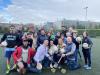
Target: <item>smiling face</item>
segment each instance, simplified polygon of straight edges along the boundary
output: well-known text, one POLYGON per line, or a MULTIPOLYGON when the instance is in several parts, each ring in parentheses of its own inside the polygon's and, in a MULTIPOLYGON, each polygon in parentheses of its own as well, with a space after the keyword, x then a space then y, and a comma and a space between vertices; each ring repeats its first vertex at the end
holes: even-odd
POLYGON ((44 40, 44 43, 42 43, 46 46, 48 46, 49 41, 48 40, 44 40))
POLYGON ((58 39, 58 44, 61 45, 63 44, 63 40, 61 39, 62 38, 58 39))
POLYGON ((50 46, 53 46, 54 45, 53 41, 50 41, 50 46))
POLYGON ((83 32, 83 37, 87 37, 88 36, 87 32, 83 32))
POLYGON ((72 38, 71 37, 67 37, 67 43, 72 43, 72 38))

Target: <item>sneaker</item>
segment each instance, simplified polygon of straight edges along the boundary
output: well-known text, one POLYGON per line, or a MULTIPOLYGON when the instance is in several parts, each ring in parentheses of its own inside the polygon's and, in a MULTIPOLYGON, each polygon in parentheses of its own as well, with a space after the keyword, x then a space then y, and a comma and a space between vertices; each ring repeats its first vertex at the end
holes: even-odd
POLYGON ((10 66, 11 65, 7 64, 7 69, 10 70, 10 66))
POLYGON ((17 66, 15 65, 9 70, 14 71, 15 70, 17 66))
POLYGON ((86 68, 89 66, 87 65, 82 66, 85 68, 86 68))
POLYGON ((6 75, 7 74, 11 73, 10 72, 10 65, 7 65, 6 75))
POLYGON ((17 70, 18 74, 20 71, 18 68, 17 70))
POLYGON ((86 70, 91 70, 93 68, 89 67, 86 67, 86 70))
POLYGON ((10 72, 10 70, 8 70, 7 69, 6 74, 9 74, 10 72))

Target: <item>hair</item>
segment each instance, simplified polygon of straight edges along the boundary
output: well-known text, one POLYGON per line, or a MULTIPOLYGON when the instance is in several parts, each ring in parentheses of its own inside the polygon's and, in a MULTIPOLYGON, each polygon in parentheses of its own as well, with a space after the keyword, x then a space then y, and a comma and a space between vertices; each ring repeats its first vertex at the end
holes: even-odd
POLYGON ((84 33, 85 32, 86 34, 86 36, 88 36, 88 32, 87 31, 82 32, 84 33))
POLYGON ((15 29, 15 26, 13 25, 8 26, 10 27, 14 27, 15 29))

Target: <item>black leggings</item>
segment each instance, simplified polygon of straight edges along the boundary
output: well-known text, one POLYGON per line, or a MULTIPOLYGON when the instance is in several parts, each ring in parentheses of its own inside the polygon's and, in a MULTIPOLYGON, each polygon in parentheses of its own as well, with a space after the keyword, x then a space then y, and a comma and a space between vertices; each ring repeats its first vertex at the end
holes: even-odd
POLYGON ((91 49, 82 49, 83 55, 84 56, 85 64, 89 66, 90 68, 91 66, 91 49))

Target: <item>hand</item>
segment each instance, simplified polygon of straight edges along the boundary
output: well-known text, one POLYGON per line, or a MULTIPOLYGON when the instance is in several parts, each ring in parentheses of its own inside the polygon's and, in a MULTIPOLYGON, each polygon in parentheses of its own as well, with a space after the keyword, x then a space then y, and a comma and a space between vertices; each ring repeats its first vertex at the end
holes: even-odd
POLYGON ((17 60, 18 62, 22 61, 22 58, 21 58, 17 60))
POLYGON ((15 48, 16 50, 17 46, 15 46, 15 48))
POLYGON ((2 47, 2 44, 0 44, 0 47, 2 47))
POLYGON ((53 58, 49 57, 48 56, 49 60, 53 60, 51 59, 53 58))
POLYGON ((28 66, 29 69, 31 67, 29 63, 28 66))
POLYGON ((62 57, 65 57, 66 55, 67 54, 62 54, 62 57))

